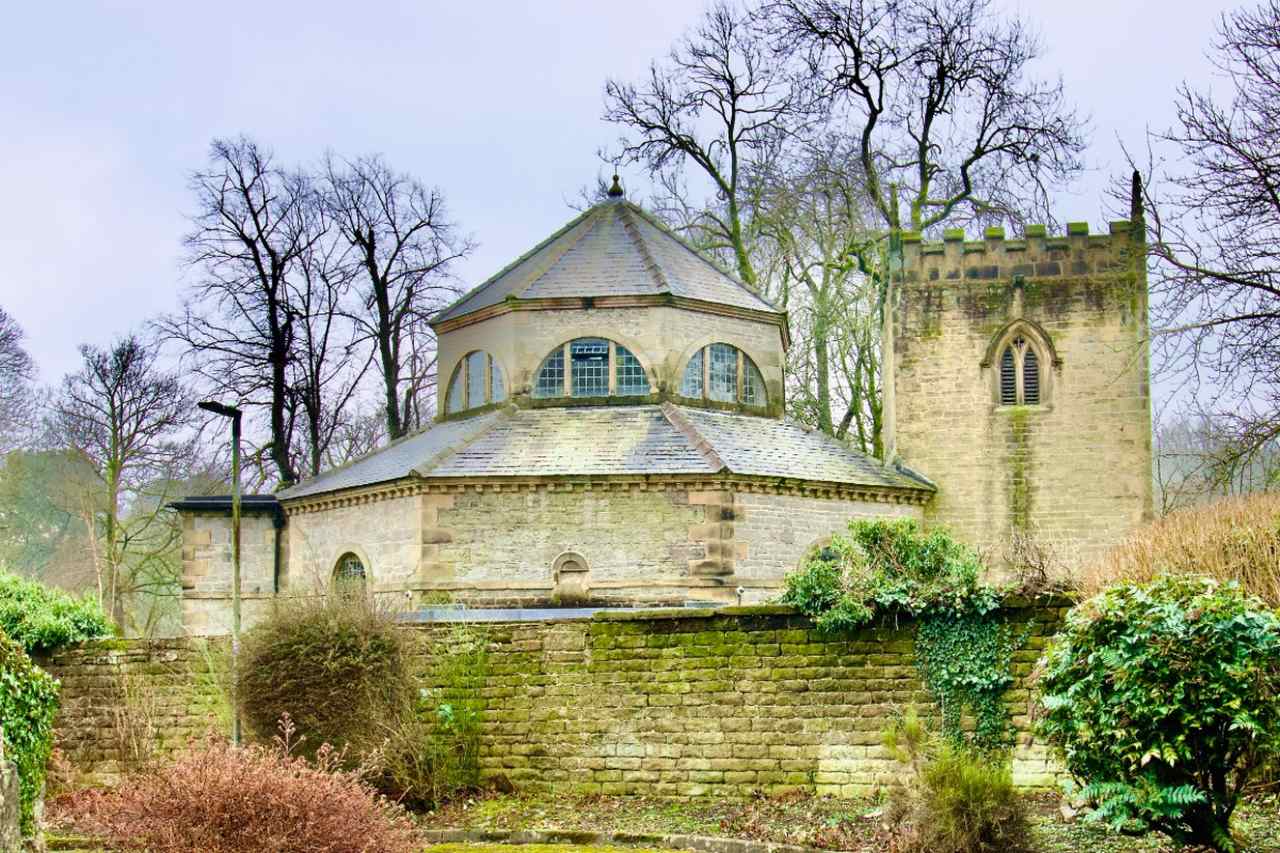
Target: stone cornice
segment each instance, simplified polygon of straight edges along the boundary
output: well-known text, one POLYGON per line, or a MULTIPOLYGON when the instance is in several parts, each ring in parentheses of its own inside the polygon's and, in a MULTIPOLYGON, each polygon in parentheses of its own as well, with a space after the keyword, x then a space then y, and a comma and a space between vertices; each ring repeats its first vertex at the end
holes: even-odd
POLYGON ((366 487, 283 501, 286 515, 311 513, 425 494, 457 494, 469 492, 517 493, 534 491, 567 492, 637 492, 682 489, 701 491, 732 491, 755 494, 773 494, 834 500, 850 500, 874 503, 924 505, 932 496, 932 491, 925 488, 878 486, 720 473, 711 475, 702 474, 609 475, 587 476, 577 475, 489 477, 407 478, 366 487))
POLYGON ((666 293, 617 296, 579 297, 547 297, 526 299, 509 297, 500 302, 464 315, 435 323, 433 327, 438 336, 495 317, 518 311, 614 309, 644 307, 668 307, 763 323, 777 326, 782 336, 784 349, 790 346, 790 339, 786 313, 752 309, 678 296, 666 293))

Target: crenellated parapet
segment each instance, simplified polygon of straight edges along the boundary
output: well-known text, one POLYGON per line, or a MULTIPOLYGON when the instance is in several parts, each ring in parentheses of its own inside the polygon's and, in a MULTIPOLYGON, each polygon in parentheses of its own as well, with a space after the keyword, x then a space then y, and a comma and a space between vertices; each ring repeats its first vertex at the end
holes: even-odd
POLYGON ((1026 278, 1048 278, 1125 272, 1130 269, 1141 250, 1142 235, 1127 221, 1110 222, 1108 234, 1090 234, 1088 222, 1068 222, 1066 236, 1049 236, 1045 225, 1027 225, 1023 238, 1007 239, 1003 227, 987 227, 981 240, 967 240, 963 229, 946 229, 940 242, 924 240, 919 232, 906 232, 902 235, 903 251, 903 281, 914 282, 1005 279, 1020 276, 1026 278))

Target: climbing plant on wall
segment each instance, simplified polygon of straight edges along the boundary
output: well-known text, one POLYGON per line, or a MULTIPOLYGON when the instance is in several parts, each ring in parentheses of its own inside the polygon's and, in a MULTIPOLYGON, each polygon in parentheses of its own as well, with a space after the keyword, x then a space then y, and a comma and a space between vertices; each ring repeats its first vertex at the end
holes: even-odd
POLYGON ((34 832, 34 805, 43 787, 47 763, 52 749, 53 735, 53 722, 58 706, 58 681, 32 663, 31 659, 16 642, 0 631, 0 732, 3 732, 5 757, 16 765, 19 779, 20 822, 23 836, 31 836, 34 832))
POLYGON ((1014 629, 1000 613, 1001 592, 981 580, 982 565, 976 553, 941 529, 923 533, 914 521, 856 521, 824 547, 814 552, 795 574, 789 575, 782 600, 813 618, 819 631, 830 633, 855 631, 883 616, 906 615, 914 620, 916 664, 926 688, 940 707, 944 734, 953 741, 985 752, 1007 748, 1013 743, 1013 728, 1002 696, 1012 682, 1012 655, 1019 642, 1014 629), (967 714, 975 721, 971 731, 966 731, 961 722, 967 714))

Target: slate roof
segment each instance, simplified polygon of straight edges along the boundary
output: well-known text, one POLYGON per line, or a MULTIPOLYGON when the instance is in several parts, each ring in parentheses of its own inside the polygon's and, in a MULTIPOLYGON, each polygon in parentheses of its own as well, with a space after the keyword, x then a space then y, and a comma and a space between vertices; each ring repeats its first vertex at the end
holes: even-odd
POLYGON ((407 478, 513 477, 678 474, 734 474, 864 486, 932 490, 925 481, 891 469, 821 433, 790 422, 770 418, 665 404, 628 406, 531 408, 510 407, 461 420, 441 423, 351 463, 280 492, 281 501, 407 478))
POLYGON ((456 318, 502 302, 510 296, 526 299, 568 297, 631 296, 665 294, 760 311, 777 312, 776 308, 707 260, 637 206, 618 197, 592 207, 529 252, 432 318, 435 323, 456 318))

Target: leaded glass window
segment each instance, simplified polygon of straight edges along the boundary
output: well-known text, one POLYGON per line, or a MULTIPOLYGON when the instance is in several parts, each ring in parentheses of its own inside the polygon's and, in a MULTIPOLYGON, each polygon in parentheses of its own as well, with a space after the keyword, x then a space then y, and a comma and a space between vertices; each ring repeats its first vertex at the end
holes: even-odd
POLYGON ((682 379, 680 392, 682 396, 693 398, 701 398, 703 394, 703 380, 704 350, 699 349, 690 359, 685 369, 682 379))
POLYGON ((500 402, 506 399, 505 386, 501 371, 496 361, 490 359, 490 377, 491 401, 495 403, 500 402))
POLYGON ((644 370, 638 359, 626 348, 615 344, 616 384, 616 394, 621 395, 647 395, 650 391, 650 386, 644 370))
POLYGON ((467 408, 472 408, 486 404, 486 369, 487 353, 477 351, 469 354, 466 361, 467 367, 467 393, 468 403, 467 408))
POLYGON ((564 347, 558 347, 544 361, 539 371, 534 388, 534 396, 540 398, 559 397, 564 395, 564 347))
POLYGON ((609 392, 609 341, 600 339, 580 339, 570 343, 572 396, 579 397, 607 396, 609 392))
POLYGON ((762 373, 751 359, 738 348, 726 343, 713 343, 700 349, 691 356, 682 375, 679 394, 685 398, 706 399, 718 402, 733 403, 754 407, 765 407, 767 403, 767 392, 762 373))
POLYGON ((737 379, 737 349, 727 344, 713 344, 708 347, 710 362, 708 377, 709 383, 708 395, 710 399, 722 402, 736 402, 738 390, 737 379))
POLYGON ((366 569, 359 557, 351 552, 340 557, 334 570, 334 588, 339 594, 352 596, 361 595, 365 592, 367 580, 366 569))
POLYGON ((465 401, 465 379, 462 373, 462 364, 460 363, 454 370, 451 380, 446 403, 447 411, 451 413, 461 411, 466 408, 465 401))

